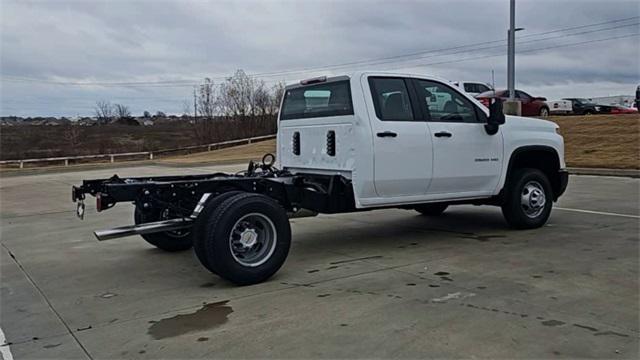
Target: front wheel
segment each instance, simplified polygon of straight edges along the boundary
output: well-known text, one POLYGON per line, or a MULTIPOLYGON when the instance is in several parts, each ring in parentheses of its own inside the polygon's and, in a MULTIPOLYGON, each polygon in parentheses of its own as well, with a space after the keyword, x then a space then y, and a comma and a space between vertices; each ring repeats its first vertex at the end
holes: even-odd
POLYGON ((220 203, 208 218, 203 219, 202 232, 197 241, 202 244, 195 247, 198 257, 205 260, 205 265, 220 276, 238 285, 246 285, 258 283, 266 280, 278 271, 283 264, 288 254, 291 240, 291 233, 289 221, 285 210, 276 202, 270 198, 259 194, 241 193, 230 197, 220 203))
MULTIPOLYGON (((192 247, 193 240, 192 232, 188 229, 181 229, 183 230, 178 230, 147 234, 141 234, 142 238, 150 244, 162 250, 169 252, 175 252, 187 250, 192 247)), ((161 209, 146 211, 144 211, 136 207, 134 214, 134 221, 136 225, 149 222, 152 222, 177 218, 178 216, 173 215, 170 209, 161 209)))
POLYGON ((507 188, 505 203, 502 206, 502 212, 505 219, 510 226, 519 229, 528 229, 541 227, 545 224, 549 217, 551 212, 553 195, 549 181, 544 173, 537 169, 525 168, 516 171, 509 180, 507 188))
POLYGON ((542 107, 540 110, 539 116, 540 115, 542 117, 548 117, 549 115, 549 109, 545 107, 542 107))

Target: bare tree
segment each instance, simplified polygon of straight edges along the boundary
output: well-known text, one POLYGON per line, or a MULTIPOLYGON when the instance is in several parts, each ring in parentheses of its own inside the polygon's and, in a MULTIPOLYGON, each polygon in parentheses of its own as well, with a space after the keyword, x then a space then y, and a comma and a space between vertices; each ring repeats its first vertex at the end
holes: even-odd
POLYGON ((131 113, 128 107, 124 105, 120 104, 114 104, 113 106, 113 110, 116 118, 119 119, 130 119, 131 117, 131 113))
POLYGON ((252 98, 253 102, 252 107, 252 111, 253 115, 264 116, 269 114, 272 98, 271 100, 271 95, 263 80, 257 82, 253 92, 252 98))
POLYGON ((96 102, 95 113, 97 118, 98 124, 106 124, 110 122, 113 118, 113 107, 111 103, 107 101, 102 100, 96 102))
POLYGON ((225 82, 221 84, 219 102, 224 113, 229 116, 238 116, 243 117, 247 115, 253 114, 254 110, 253 106, 254 102, 255 81, 251 78, 242 70, 237 70, 233 77, 227 78, 225 82))
POLYGON ((199 116, 207 120, 211 120, 217 114, 218 106, 214 83, 209 78, 205 78, 203 83, 198 87, 197 98, 197 111, 199 116))
POLYGON ((282 82, 277 82, 271 89, 270 104, 268 112, 271 115, 275 115, 279 112, 280 104, 284 95, 285 89, 285 84, 282 82))

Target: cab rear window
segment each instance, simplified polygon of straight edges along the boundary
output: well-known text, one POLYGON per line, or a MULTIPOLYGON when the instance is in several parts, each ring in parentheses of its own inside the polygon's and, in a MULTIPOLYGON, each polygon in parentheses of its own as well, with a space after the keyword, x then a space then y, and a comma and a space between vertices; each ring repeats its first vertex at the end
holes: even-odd
POLYGON ((354 115, 349 80, 345 80, 289 89, 285 93, 280 116, 280 120, 322 117, 354 115))

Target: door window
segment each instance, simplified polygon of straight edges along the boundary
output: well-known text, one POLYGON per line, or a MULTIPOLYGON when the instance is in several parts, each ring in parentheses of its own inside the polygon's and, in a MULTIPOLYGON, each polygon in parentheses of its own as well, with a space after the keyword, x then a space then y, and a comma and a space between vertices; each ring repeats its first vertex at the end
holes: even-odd
POLYGON ((522 102, 527 102, 531 100, 532 99, 531 96, 526 93, 522 91, 516 90, 516 97, 524 101, 522 102))
POLYGON ((414 120, 414 116, 408 91, 408 88, 404 79, 400 78, 370 77, 369 81, 376 114, 379 119, 385 121, 410 121, 414 120))
POLYGON ((435 82, 423 80, 416 80, 417 90, 419 99, 424 99, 424 103, 425 109, 431 121, 436 122, 466 122, 473 123, 478 122, 474 105, 467 99, 458 92, 443 84, 435 82))

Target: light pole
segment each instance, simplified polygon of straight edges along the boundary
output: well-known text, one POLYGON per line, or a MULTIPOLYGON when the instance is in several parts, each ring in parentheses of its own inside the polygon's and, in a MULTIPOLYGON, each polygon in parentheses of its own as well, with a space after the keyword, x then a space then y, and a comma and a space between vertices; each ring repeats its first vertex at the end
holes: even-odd
POLYGON ((516 100, 515 85, 515 32, 525 29, 523 28, 515 28, 515 0, 510 0, 510 26, 507 33, 508 37, 507 70, 507 80, 508 98, 504 105, 504 110, 505 114, 514 115, 521 115, 521 106, 520 102, 516 100))
MULTIPOLYGON (((513 101, 515 98, 515 32, 520 31, 525 29, 523 28, 514 28, 513 15, 511 21, 511 26, 508 30, 508 67, 507 84, 509 95, 509 100, 513 101)), ((513 4, 515 0, 511 0, 512 4, 513 4)))

